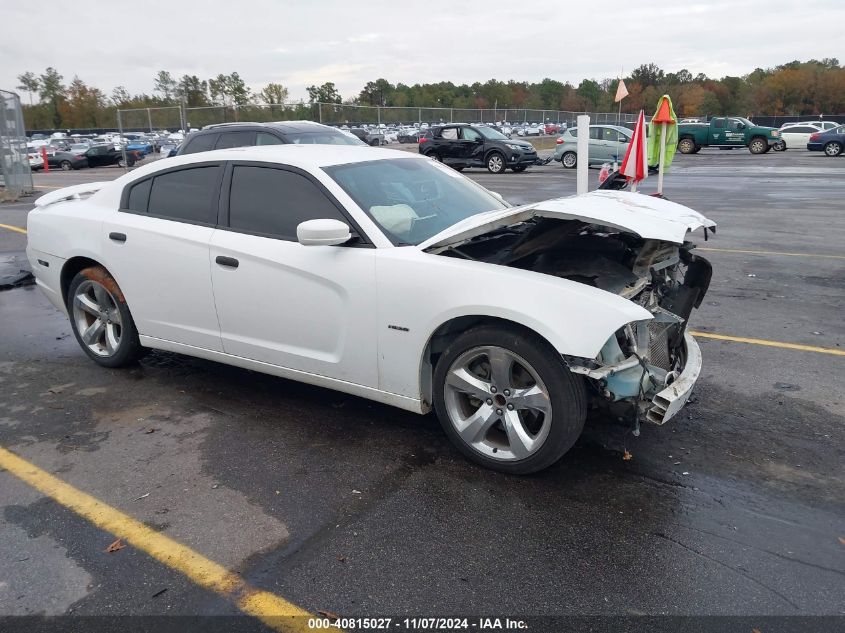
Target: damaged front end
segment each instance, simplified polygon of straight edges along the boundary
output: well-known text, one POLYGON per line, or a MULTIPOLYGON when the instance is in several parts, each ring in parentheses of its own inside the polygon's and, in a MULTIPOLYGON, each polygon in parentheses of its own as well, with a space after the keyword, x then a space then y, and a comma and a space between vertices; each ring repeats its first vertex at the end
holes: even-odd
POLYGON ((437 250, 442 255, 498 264, 556 276, 592 286, 623 297, 645 308, 654 318, 627 324, 608 339, 596 358, 563 357, 571 371, 584 376, 591 387, 593 407, 607 408, 616 417, 630 422, 636 429, 641 421, 663 424, 679 411, 687 400, 701 370, 701 355, 697 344, 685 330, 692 310, 700 306, 710 283, 712 270, 707 260, 693 253, 694 245, 687 241, 680 244, 662 239, 646 238, 634 233, 580 219, 557 219, 535 216, 437 250))

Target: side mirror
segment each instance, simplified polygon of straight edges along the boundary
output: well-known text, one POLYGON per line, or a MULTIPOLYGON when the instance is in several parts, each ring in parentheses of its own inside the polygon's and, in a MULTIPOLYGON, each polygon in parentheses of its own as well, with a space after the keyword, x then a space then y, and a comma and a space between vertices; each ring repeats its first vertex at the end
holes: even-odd
POLYGON ((299 243, 306 246, 325 245, 331 246, 345 243, 351 239, 351 234, 348 225, 341 221, 333 219, 315 219, 300 223, 297 227, 297 236, 299 243))
POLYGON ((739 123, 737 127, 738 129, 742 130, 746 128, 746 125, 743 123, 739 123))

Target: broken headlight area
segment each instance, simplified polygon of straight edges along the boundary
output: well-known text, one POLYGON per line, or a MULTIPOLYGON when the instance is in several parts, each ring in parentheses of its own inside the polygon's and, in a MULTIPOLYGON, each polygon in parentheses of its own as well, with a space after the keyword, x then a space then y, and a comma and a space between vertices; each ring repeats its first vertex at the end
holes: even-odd
POLYGON ((632 420, 636 425, 641 421, 662 424, 674 415, 687 399, 700 370, 700 356, 697 345, 685 331, 692 309, 699 307, 708 288, 712 272, 708 261, 691 253, 692 244, 678 245, 645 241, 632 268, 637 279, 618 292, 648 310, 653 315, 652 319, 629 323, 611 336, 595 359, 565 358, 571 371, 585 376, 593 388, 595 405, 608 407, 620 417, 632 420))
POLYGON ((692 242, 677 243, 655 239, 646 239, 632 233, 578 220, 564 220, 536 217, 514 225, 506 226, 439 251, 443 255, 493 263, 556 276, 611 292, 642 306, 653 315, 652 319, 630 323, 616 332, 605 344, 595 359, 564 357, 572 372, 584 375, 593 389, 593 405, 610 407, 616 415, 638 423, 645 420, 661 424, 674 415, 687 399, 700 368, 700 356, 697 345, 685 332, 691 312, 700 305, 709 286, 712 270, 708 261, 694 254, 692 242))

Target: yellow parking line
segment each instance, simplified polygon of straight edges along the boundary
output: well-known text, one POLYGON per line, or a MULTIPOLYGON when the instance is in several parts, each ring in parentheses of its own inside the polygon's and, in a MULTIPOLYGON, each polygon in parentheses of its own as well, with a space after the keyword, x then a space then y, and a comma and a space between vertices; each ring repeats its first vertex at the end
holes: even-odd
POLYGON ((241 611, 257 618, 277 631, 306 631, 308 612, 274 594, 251 587, 242 578, 184 545, 156 531, 118 510, 62 481, 4 448, 0 446, 0 467, 98 527, 125 541, 168 567, 181 573, 196 584, 234 602, 241 611))
POLYGON ((689 333, 696 337, 750 344, 803 351, 835 355, 840 356, 845 356, 845 350, 782 342, 763 339, 749 338, 717 334, 713 333, 697 331, 692 331, 689 333))
POLYGON ((0 223, 0 228, 1 228, 16 232, 23 234, 27 233, 26 229, 19 227, 0 223))
POLYGON ((845 256, 841 255, 783 252, 755 250, 728 249, 704 247, 698 247, 694 250, 700 251, 715 252, 745 254, 783 256, 794 257, 817 258, 841 259, 845 260, 845 256))

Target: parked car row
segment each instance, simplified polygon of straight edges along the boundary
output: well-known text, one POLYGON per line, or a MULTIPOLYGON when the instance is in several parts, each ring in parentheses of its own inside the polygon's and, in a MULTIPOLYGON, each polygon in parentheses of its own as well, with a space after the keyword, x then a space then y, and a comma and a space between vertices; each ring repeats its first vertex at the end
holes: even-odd
MULTIPOLYGON (((111 143, 101 143, 93 145, 79 143, 71 145, 66 149, 47 151, 45 145, 43 148, 47 155, 47 165, 51 168, 58 168, 64 171, 76 170, 85 167, 98 167, 114 165, 131 167, 144 158, 144 153, 136 149, 126 148, 124 160, 124 150, 122 146, 111 143)), ((35 147, 27 145, 27 155, 31 171, 38 171, 44 169, 44 160, 41 147, 35 147)))

